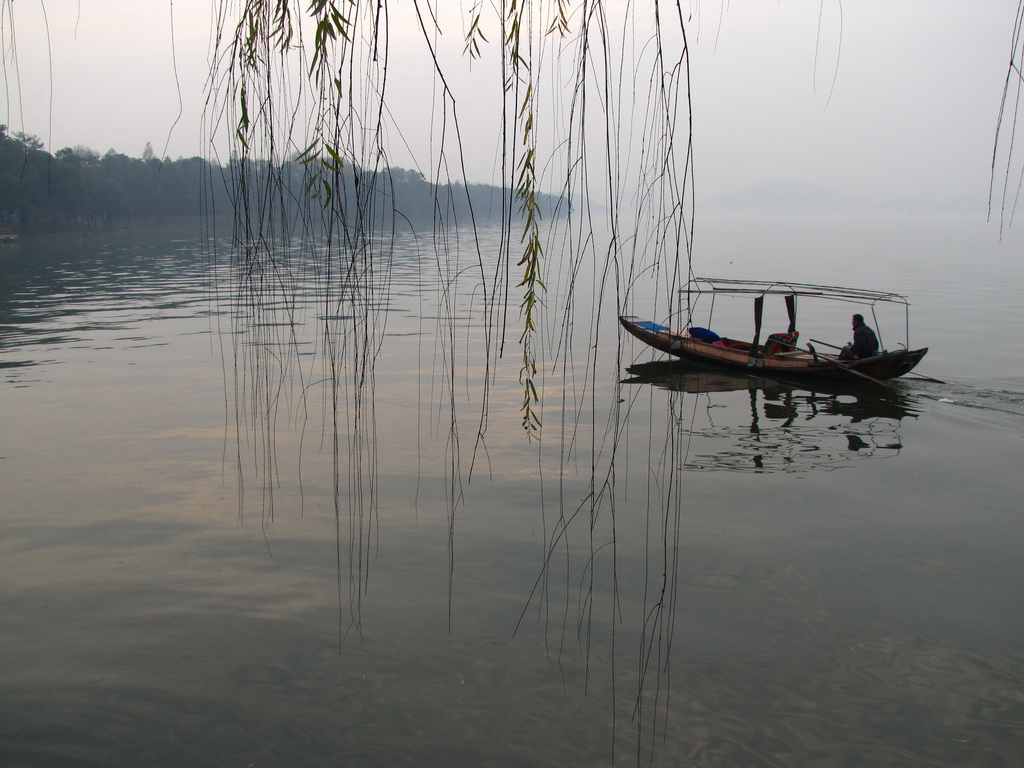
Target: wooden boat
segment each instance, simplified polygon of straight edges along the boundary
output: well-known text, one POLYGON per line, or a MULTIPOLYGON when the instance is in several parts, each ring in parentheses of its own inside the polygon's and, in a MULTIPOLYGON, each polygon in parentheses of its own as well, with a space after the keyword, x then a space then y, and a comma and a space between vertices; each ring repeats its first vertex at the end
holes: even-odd
POLYGON ((796 306, 798 297, 857 303, 870 308, 873 316, 875 306, 882 303, 902 305, 905 311, 909 306, 905 297, 892 293, 796 283, 695 278, 680 293, 686 300, 685 321, 681 330, 633 316, 619 316, 620 323, 630 334, 654 348, 684 359, 786 379, 811 377, 820 379, 882 381, 898 377, 911 371, 927 353, 927 348, 909 350, 905 345, 893 351, 881 351, 875 356, 853 360, 840 360, 837 354, 820 351, 811 343, 803 350, 797 345, 796 306), (754 303, 754 333, 751 342, 720 336, 693 323, 693 307, 701 297, 725 294, 752 296, 754 303), (760 343, 764 297, 777 294, 784 299, 789 319, 788 332, 769 334, 765 343, 760 343))

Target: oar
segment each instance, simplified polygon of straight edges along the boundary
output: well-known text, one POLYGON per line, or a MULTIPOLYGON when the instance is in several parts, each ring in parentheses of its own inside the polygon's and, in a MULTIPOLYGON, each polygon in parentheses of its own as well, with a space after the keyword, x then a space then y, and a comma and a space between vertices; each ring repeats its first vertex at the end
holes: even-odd
POLYGON ((835 349, 841 350, 844 347, 837 346, 829 343, 814 339, 810 339, 811 342, 835 349))
MULTIPOLYGON (((911 375, 937 383, 946 384, 950 384, 948 382, 931 377, 915 372, 910 371, 903 375, 911 375)), ((819 340, 811 339, 812 342, 836 349, 842 349, 842 348, 819 340)), ((864 373, 859 375, 865 375, 864 373)), ((854 371, 856 373, 860 373, 855 371, 854 371)))
POLYGON ((936 378, 931 377, 912 371, 910 371, 903 375, 908 375, 918 377, 922 379, 937 383, 949 385, 950 383, 946 381, 940 380, 936 378))
MULTIPOLYGON (((834 359, 817 355, 813 346, 808 343, 808 347, 815 361, 825 362, 833 365, 854 375, 861 377, 869 381, 882 385, 899 392, 903 392, 903 390, 883 380, 871 376, 860 371, 854 369, 834 359)), ((843 349, 819 340, 812 339, 811 341, 820 344, 838 349, 843 349)))
POLYGON ((876 378, 850 367, 836 360, 820 356, 819 360, 826 362, 855 375, 902 393, 906 392, 902 389, 886 381, 876 378))

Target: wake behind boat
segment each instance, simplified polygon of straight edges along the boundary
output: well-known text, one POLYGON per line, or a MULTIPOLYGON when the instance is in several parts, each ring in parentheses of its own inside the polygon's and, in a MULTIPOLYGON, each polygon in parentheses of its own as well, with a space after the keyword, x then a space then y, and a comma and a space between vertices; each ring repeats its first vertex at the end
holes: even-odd
POLYGON ((620 323, 630 334, 656 349, 689 360, 783 378, 807 377, 838 380, 887 380, 909 373, 927 353, 927 348, 911 350, 905 347, 892 351, 880 350, 877 354, 859 359, 844 360, 838 355, 821 351, 809 342, 803 350, 798 345, 799 333, 796 326, 797 297, 856 303, 873 308, 880 303, 891 303, 909 306, 905 297, 891 293, 795 283, 695 278, 679 293, 686 298, 685 324, 680 329, 632 316, 619 316, 620 323), (752 296, 754 301, 754 334, 750 341, 721 336, 707 328, 693 325, 693 307, 702 296, 715 296, 724 294, 752 296), (761 344, 763 305, 765 296, 781 295, 784 299, 789 319, 789 331, 769 334, 761 344))

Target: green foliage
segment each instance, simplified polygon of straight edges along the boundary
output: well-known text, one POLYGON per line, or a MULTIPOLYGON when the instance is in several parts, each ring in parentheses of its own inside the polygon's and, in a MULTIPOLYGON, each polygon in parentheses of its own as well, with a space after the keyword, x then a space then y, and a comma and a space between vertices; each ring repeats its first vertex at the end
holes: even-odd
POLYGON ((332 44, 339 39, 349 41, 351 22, 338 8, 335 3, 328 0, 317 0, 309 7, 309 13, 316 23, 313 51, 310 67, 311 75, 326 68, 332 44))
MULTIPOLYGON (((540 437, 541 315, 547 311, 545 278, 565 266, 547 264, 541 219, 556 209, 540 191, 541 185, 557 187, 569 224, 566 236, 572 261, 599 256, 590 228, 598 210, 613 232, 601 269, 602 290, 623 290, 640 273, 662 285, 669 296, 689 240, 686 205, 690 202, 691 144, 677 139, 689 109, 689 60, 681 9, 663 17, 661 6, 611 8, 605 4, 508 0, 495 4, 471 0, 463 17, 462 52, 469 63, 481 57, 491 35, 498 72, 501 102, 495 147, 500 154, 501 183, 509 193, 478 209, 481 191, 449 182, 467 177, 460 114, 475 108, 451 73, 447 47, 441 42, 450 15, 435 4, 402 6, 406 17, 397 22, 398 8, 375 0, 241 0, 237 15, 219 22, 211 81, 211 132, 227 138, 241 158, 234 205, 240 242, 258 241, 252 257, 270 262, 279 260, 277 234, 292 231, 297 217, 305 228, 326 231, 325 261, 348 264, 345 274, 375 274, 381 261, 375 233, 408 222, 428 222, 437 232, 453 223, 471 226, 494 210, 504 226, 498 267, 490 278, 476 244, 485 321, 483 345, 503 356, 510 312, 518 302, 523 424, 529 438, 540 437), (409 32, 418 26, 431 65, 416 78, 431 97, 429 113, 398 124, 388 64, 408 54, 409 32), (413 151, 423 136, 429 141, 429 158, 418 157, 434 183, 425 191, 390 168, 390 145, 397 140, 413 151), (302 183, 280 183, 296 150, 302 183), (606 204, 590 206, 592 178, 601 178, 606 204), (636 217, 622 218, 627 198, 638 201, 636 217), (245 176, 262 162, 269 163, 265 175, 245 176), (621 29, 610 31, 609 19, 621 16, 621 29), (504 302, 513 286, 519 301, 504 302), (625 78, 628 60, 637 72, 625 78)), ((442 271, 457 263, 460 255, 442 235, 436 245, 442 271)), ((577 295, 570 289, 564 300, 568 309, 577 295)))
MULTIPOLYGON (((522 363, 519 377, 524 390, 521 408, 523 428, 530 440, 539 436, 542 423, 538 409, 540 401, 536 385, 537 368, 536 357, 537 316, 542 305, 542 296, 547 290, 542 278, 543 249, 540 238, 541 209, 536 167, 537 147, 534 101, 534 82, 529 60, 523 54, 524 46, 529 45, 529 38, 524 29, 531 6, 524 0, 511 0, 506 10, 504 41, 510 64, 510 74, 505 83, 506 93, 521 94, 514 120, 521 143, 518 156, 515 195, 518 211, 525 223, 520 240, 523 250, 518 266, 523 268, 522 278, 517 287, 524 290, 519 308, 524 325, 519 340, 522 351, 522 363)), ((547 32, 565 35, 568 31, 568 15, 562 1, 558 0, 554 19, 547 32)), ((474 19, 470 32, 477 28, 478 19, 474 19)))
POLYGON ((470 12, 470 24, 465 36, 465 42, 464 53, 474 59, 480 58, 480 42, 486 43, 487 39, 483 32, 480 24, 481 18, 481 7, 479 2, 473 5, 470 12))

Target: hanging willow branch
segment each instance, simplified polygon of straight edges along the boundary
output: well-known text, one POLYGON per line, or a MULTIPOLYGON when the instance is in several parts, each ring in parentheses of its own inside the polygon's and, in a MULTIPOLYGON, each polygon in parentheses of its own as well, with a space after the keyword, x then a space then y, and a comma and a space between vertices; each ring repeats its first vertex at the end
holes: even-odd
POLYGON ((1013 151, 1022 119, 1021 109, 1024 104, 1024 0, 1018 4, 1012 35, 1010 57, 999 110, 993 147, 988 207, 991 218, 994 207, 998 206, 1000 233, 1012 223, 1024 185, 1024 165, 1013 151))
POLYGON ((511 68, 511 78, 506 81, 506 91, 522 89, 521 103, 516 113, 515 122, 518 129, 513 133, 521 137, 521 143, 515 192, 519 212, 524 222, 521 238, 523 253, 517 265, 523 269, 522 278, 517 287, 524 290, 519 307, 523 321, 523 329, 519 338, 522 351, 522 363, 519 376, 523 389, 521 408, 523 429, 530 438, 537 436, 541 427, 541 420, 538 410, 540 398, 536 387, 537 367, 535 348, 537 332, 537 316, 546 286, 541 278, 543 250, 540 237, 541 212, 537 199, 537 140, 533 99, 534 87, 532 72, 523 52, 529 45, 529 37, 523 35, 524 24, 529 24, 525 3, 512 0, 507 10, 505 43, 511 68))

